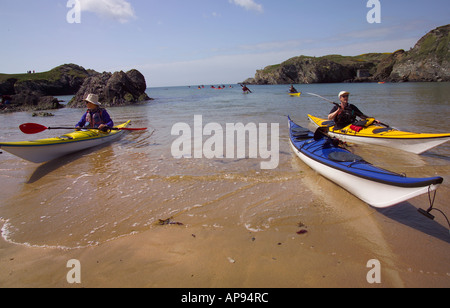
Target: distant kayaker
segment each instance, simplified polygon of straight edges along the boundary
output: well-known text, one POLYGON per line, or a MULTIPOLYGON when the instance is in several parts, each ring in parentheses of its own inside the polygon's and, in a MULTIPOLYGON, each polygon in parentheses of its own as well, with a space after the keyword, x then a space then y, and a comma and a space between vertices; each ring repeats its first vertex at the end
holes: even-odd
POLYGON ((292 85, 290 87, 290 91, 289 89, 290 93, 298 93, 297 89, 292 85))
MULTIPOLYGON (((359 117, 364 120, 370 117, 365 115, 354 105, 348 103, 350 93, 346 91, 341 91, 339 94, 339 99, 341 103, 340 105, 335 105, 333 109, 329 112, 328 119, 333 120, 336 124, 336 128, 340 129, 351 124, 354 124, 358 116, 359 117)), ((374 120, 374 122, 378 123, 380 121, 374 120)))
POLYGON ((79 122, 77 123, 76 128, 97 128, 101 130, 106 130, 113 127, 114 123, 107 111, 103 107, 102 109, 100 104, 98 95, 94 94, 89 94, 85 100, 84 100, 88 109, 79 122))
POLYGON ((250 89, 245 85, 241 85, 242 87, 243 92, 246 93, 252 93, 250 89))

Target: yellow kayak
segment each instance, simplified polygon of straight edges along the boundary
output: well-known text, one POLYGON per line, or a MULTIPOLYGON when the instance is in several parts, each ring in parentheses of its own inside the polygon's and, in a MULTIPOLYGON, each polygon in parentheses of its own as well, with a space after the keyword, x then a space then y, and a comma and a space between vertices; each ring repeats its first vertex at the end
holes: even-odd
POLYGON ((379 145, 398 149, 418 154, 420 154, 430 149, 440 145, 450 140, 450 134, 446 133, 436 134, 407 132, 398 130, 391 127, 386 127, 381 125, 373 124, 366 127, 357 127, 349 125, 341 129, 334 129, 334 122, 324 119, 308 115, 309 120, 317 127, 328 127, 330 136, 335 137, 343 141, 348 142, 379 145))
POLYGON ((110 132, 104 132, 97 130, 81 130, 66 134, 59 137, 43 139, 33 141, 9 142, 0 143, 0 148, 14 155, 34 163, 41 163, 49 161, 71 153, 97 146, 109 142, 116 140, 122 136, 124 131, 119 128, 125 128, 132 121, 130 121, 114 127, 120 130, 111 130, 110 132))
POLYGON ((301 96, 301 92, 297 92, 299 93, 289 93, 290 96, 300 97, 301 96))

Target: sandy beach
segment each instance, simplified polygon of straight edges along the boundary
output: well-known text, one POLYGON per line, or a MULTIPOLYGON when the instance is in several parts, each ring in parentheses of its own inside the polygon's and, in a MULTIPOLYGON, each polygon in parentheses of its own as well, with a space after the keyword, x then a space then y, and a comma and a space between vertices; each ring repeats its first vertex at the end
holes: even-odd
MULTIPOLYGON (((232 205, 214 214, 201 211, 180 213, 170 221, 174 224, 152 226, 151 230, 121 237, 96 246, 76 249, 39 248, 0 241, 0 286, 5 287, 19 287, 94 288, 98 287, 199 288, 264 288, 351 287, 365 288, 382 287, 448 287, 450 278, 448 270, 448 239, 443 229, 441 234, 428 235, 413 226, 404 225, 373 209, 361 205, 360 201, 348 194, 339 194, 338 201, 340 208, 324 204, 312 194, 299 196, 311 207, 297 217, 293 216, 273 222, 268 231, 251 232, 243 223, 241 215, 232 205), (69 284, 66 277, 71 268, 67 268, 67 262, 72 259, 79 260, 81 265, 81 284, 69 284), (381 262, 381 284, 369 284, 366 277, 371 268, 366 267, 371 258, 381 262), (298 234, 302 229, 308 233, 298 234)), ((313 181, 324 189, 333 189, 334 184, 310 173, 307 181, 313 181)), ((435 234, 440 225, 423 219, 418 224, 428 226, 435 234)), ((416 214, 407 203, 401 210, 410 215, 416 214)), ((303 178, 289 183, 296 187, 303 178)), ((296 211, 289 204, 285 204, 287 210, 296 211)), ((423 203, 424 198, 417 198, 418 204, 423 203)), ((440 197, 437 204, 444 202, 440 197)), ((224 205, 230 200, 223 200, 224 205)))

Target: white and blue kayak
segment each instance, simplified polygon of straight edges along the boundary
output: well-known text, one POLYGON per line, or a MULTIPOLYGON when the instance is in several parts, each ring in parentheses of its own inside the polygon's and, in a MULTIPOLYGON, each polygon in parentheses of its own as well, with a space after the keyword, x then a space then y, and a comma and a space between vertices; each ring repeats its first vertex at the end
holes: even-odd
POLYGON ((363 201, 376 208, 384 208, 389 207, 423 194, 430 193, 436 190, 443 181, 443 177, 415 178, 411 178, 404 175, 385 170, 374 166, 360 157, 341 147, 332 139, 326 136, 326 130, 322 133, 313 133, 307 129, 295 124, 289 117, 290 139, 291 147, 300 159, 315 171, 342 187, 363 201))

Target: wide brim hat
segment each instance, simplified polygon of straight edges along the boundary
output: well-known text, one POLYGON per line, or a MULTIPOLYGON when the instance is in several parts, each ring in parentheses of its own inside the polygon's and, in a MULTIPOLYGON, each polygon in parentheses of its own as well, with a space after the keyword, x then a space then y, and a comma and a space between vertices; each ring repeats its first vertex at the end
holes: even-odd
POLYGON ((87 98, 85 99, 84 100, 84 101, 89 102, 95 105, 100 106, 101 106, 101 102, 100 104, 98 95, 94 94, 88 94, 87 98))

